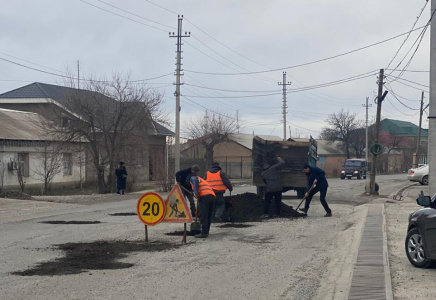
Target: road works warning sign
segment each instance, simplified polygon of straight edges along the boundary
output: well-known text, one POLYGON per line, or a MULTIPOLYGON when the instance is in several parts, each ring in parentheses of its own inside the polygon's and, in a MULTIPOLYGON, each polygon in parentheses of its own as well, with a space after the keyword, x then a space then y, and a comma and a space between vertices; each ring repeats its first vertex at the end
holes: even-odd
POLYGON ((140 220, 146 225, 151 226, 156 225, 162 221, 165 215, 165 204, 163 200, 159 194, 151 192, 147 192, 138 200, 137 207, 137 214, 140 220))
POLYGON ((188 223, 192 222, 192 216, 189 207, 183 194, 179 186, 175 185, 169 194, 165 201, 166 209, 166 214, 163 222, 184 223, 188 223))

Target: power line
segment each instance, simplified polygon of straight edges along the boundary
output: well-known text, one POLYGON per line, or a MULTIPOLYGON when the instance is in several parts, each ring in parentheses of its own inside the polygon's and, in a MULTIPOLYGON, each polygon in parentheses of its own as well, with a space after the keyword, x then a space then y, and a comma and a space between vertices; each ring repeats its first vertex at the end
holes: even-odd
POLYGON ((419 20, 424 10, 428 3, 428 1, 427 0, 424 6, 421 10, 420 13, 413 24, 412 28, 411 29, 402 43, 392 59, 391 60, 388 65, 385 69, 388 69, 391 64, 397 56, 404 45, 410 36, 411 33, 414 28, 419 20))
MULTIPOLYGON (((281 71, 299 67, 310 65, 329 60, 350 54, 356 52, 375 46, 395 39, 408 34, 408 32, 406 32, 390 38, 383 40, 379 42, 375 43, 346 52, 332 56, 326 58, 320 59, 310 62, 294 65, 286 67, 266 70, 250 72, 230 73, 220 73, 206 72, 191 70, 184 70, 189 72, 194 73, 209 75, 242 75, 255 74, 272 72, 277 71, 281 71)), ((426 26, 422 26, 413 30, 414 31, 424 28, 426 26)))
POLYGON ((222 89, 209 87, 200 85, 196 85, 187 83, 185 83, 186 85, 200 88, 205 89, 219 91, 227 92, 244 93, 267 93, 274 92, 278 92, 281 90, 262 90, 264 91, 258 90, 236 90, 222 89))
MULTIPOLYGON (((405 81, 421 86, 428 88, 430 87, 427 85, 421 84, 407 79, 395 77, 394 76, 386 75, 387 77, 391 77, 396 79, 405 81)), ((418 101, 420 101, 419 99, 418 101)))
POLYGON ((166 32, 168 31, 163 29, 138 21, 133 19, 116 13, 111 11, 95 5, 83 0, 78 0, 86 4, 91 6, 109 13, 117 16, 131 21, 148 27, 153 28, 160 31, 166 32))

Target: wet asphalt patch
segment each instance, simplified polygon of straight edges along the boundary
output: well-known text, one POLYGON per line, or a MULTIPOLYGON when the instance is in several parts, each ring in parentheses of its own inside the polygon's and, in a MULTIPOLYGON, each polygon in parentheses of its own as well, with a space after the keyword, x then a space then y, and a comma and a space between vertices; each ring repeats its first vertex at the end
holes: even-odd
POLYGON ((220 228, 244 228, 253 227, 254 225, 245 224, 233 223, 227 223, 229 224, 224 224, 217 227, 220 228))
POLYGON ((120 259, 126 258, 128 253, 135 252, 155 252, 164 251, 180 247, 183 245, 166 242, 153 242, 146 244, 142 241, 96 241, 89 243, 70 243, 55 245, 53 249, 64 251, 64 256, 47 262, 40 263, 33 267, 23 271, 17 271, 12 273, 13 275, 24 276, 56 276, 78 274, 92 270, 113 270, 129 268, 135 264, 119 262, 120 259))
MULTIPOLYGON (((184 235, 184 231, 173 231, 175 232, 165 233, 165 235, 170 236, 182 236, 184 235)), ((187 231, 186 234, 188 236, 196 236, 194 235, 200 233, 200 231, 187 231)))
POLYGON ((55 224, 72 225, 79 225, 94 224, 98 224, 102 222, 98 221, 67 221, 56 220, 52 221, 43 221, 39 223, 50 224, 55 224))
POLYGON ((135 212, 120 212, 122 213, 118 213, 108 214, 111 216, 135 216, 138 214, 135 212))

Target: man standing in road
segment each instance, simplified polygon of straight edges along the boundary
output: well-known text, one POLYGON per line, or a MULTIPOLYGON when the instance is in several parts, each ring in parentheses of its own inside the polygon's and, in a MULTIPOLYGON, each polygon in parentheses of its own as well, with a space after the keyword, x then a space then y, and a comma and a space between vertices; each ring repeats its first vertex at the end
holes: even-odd
POLYGON ((303 168, 303 172, 306 174, 308 182, 308 188, 310 189, 314 183, 316 185, 314 188, 305 194, 305 207, 300 210, 307 214, 313 196, 318 192, 320 192, 320 201, 326 212, 326 215, 323 217, 332 217, 332 213, 325 199, 327 192, 328 187, 328 183, 325 177, 325 173, 322 169, 315 167, 311 166, 307 164, 303 168))
POLYGON ((283 190, 282 181, 279 170, 282 168, 285 163, 282 158, 278 157, 278 163, 272 166, 266 163, 263 167, 263 171, 261 175, 266 185, 266 190, 264 206, 264 213, 261 218, 269 218, 269 204, 274 197, 276 210, 275 216, 280 216, 282 194, 283 190))
POLYGON ((184 195, 188 200, 190 204, 191 215, 194 216, 196 211, 194 199, 192 193, 192 188, 190 182, 190 180, 191 176, 195 176, 199 170, 199 169, 198 165, 193 165, 192 167, 178 171, 175 176, 177 184, 183 187, 182 190, 184 195))
POLYGON ((201 233, 194 236, 197 238, 207 238, 209 234, 213 213, 214 208, 215 194, 210 186, 207 181, 198 176, 192 176, 190 180, 191 187, 194 194, 198 200, 198 204, 199 208, 201 225, 201 233))
POLYGON ((232 185, 230 181, 226 175, 222 170, 219 163, 213 163, 212 168, 206 172, 205 179, 213 190, 216 196, 215 203, 216 208, 215 213, 215 220, 219 222, 222 221, 222 217, 225 209, 225 205, 224 194, 227 188, 231 192, 233 189, 232 185))

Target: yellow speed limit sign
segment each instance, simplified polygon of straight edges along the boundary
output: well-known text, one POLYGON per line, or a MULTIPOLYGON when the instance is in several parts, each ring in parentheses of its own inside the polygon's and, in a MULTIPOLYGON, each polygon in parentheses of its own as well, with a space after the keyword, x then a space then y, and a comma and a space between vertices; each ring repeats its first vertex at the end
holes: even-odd
POLYGON ((140 220, 146 225, 152 226, 156 225, 162 221, 165 215, 166 209, 165 203, 159 194, 151 192, 147 192, 138 200, 137 207, 137 214, 140 220))

